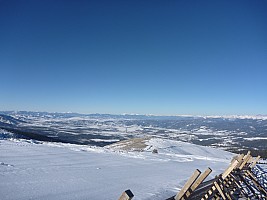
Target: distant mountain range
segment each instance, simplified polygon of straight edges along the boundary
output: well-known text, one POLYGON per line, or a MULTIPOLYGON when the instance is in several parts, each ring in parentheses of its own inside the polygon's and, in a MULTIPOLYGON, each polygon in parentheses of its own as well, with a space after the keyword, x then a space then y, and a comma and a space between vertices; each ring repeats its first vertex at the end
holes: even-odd
POLYGON ((96 113, 88 114, 84 114, 72 112, 49 112, 27 111, 0 111, 0 114, 17 116, 30 116, 35 117, 44 116, 53 118, 63 117, 61 118, 72 117, 88 117, 115 118, 121 118, 140 119, 144 118, 149 119, 162 119, 193 118, 216 118, 235 119, 258 119, 267 120, 267 115, 261 115, 263 114, 255 115, 164 115, 142 114, 126 114, 128 113, 120 114, 104 114, 96 113))
POLYGON ((139 137, 156 137, 188 142, 205 146, 210 146, 219 148, 234 152, 240 152, 248 150, 248 149, 265 156, 267 153, 267 116, 263 115, 251 116, 164 116, 147 115, 127 114, 120 115, 110 114, 89 114, 67 113, 32 112, 26 111, 0 111, 0 138, 21 138, 45 141, 102 146, 108 145, 118 141, 139 137))

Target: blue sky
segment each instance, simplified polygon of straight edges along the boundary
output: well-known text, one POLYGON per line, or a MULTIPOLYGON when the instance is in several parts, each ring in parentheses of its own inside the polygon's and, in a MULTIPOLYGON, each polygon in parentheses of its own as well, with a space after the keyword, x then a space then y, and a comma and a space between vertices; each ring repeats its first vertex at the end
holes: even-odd
POLYGON ((184 114, 201 115, 256 114, 267 114, 267 1, 200 1, 156 0, 88 1, 46 0, 20 1, 0 0, 0 65, 1 73, 0 96, 0 110, 21 110, 93 113, 130 113, 172 115, 184 114))

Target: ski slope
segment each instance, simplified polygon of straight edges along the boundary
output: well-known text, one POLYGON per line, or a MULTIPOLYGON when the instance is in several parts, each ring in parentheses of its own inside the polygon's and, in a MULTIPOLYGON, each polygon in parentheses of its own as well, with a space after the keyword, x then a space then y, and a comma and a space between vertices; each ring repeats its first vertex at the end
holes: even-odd
POLYGON ((118 199, 122 192, 127 189, 131 189, 137 200, 162 199, 169 197, 176 194, 196 168, 203 171, 210 166, 213 170, 211 177, 223 172, 229 164, 234 154, 217 149, 164 139, 155 138, 143 140, 145 147, 140 151, 135 151, 131 149, 123 150, 120 146, 98 147, 56 143, 36 143, 32 141, 22 140, 0 140, 0 195, 2 200, 19 200, 37 199, 42 200, 49 199, 62 200, 79 199, 106 200, 118 199), (159 154, 153 154, 152 149, 157 149, 159 154))

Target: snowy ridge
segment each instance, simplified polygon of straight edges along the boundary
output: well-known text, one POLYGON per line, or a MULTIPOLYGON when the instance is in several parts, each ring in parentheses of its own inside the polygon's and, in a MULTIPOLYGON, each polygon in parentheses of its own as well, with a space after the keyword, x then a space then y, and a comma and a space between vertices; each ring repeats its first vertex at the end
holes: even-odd
POLYGON ((158 138, 151 139, 147 138, 143 142, 144 146, 143 151, 131 151, 122 150, 118 147, 98 147, 82 145, 55 143, 36 143, 35 141, 19 140, 0 140, 0 177, 2 177, 0 183, 0 189, 1 199, 6 200, 25 199, 55 199, 59 200, 78 199, 116 199, 120 196, 121 192, 129 188, 134 192, 136 199, 146 200, 149 199, 163 199, 173 195, 180 189, 191 174, 197 168, 203 171, 208 167, 214 169, 211 177, 224 171, 230 162, 233 154, 221 150, 180 142, 158 138), (152 153, 153 148, 158 148, 158 154, 152 153))
POLYGON ((267 115, 224 115, 220 116, 218 115, 214 115, 212 116, 200 116, 198 117, 211 118, 218 118, 233 119, 250 119, 263 120, 267 120, 267 115))
POLYGON ((146 143, 150 146, 150 149, 158 149, 159 153, 167 156, 168 155, 172 155, 178 157, 188 157, 192 159, 215 160, 228 163, 229 159, 231 159, 233 155, 233 154, 222 153, 222 151, 218 149, 196 145, 184 142, 179 141, 175 141, 164 139, 154 138, 150 140, 146 143))

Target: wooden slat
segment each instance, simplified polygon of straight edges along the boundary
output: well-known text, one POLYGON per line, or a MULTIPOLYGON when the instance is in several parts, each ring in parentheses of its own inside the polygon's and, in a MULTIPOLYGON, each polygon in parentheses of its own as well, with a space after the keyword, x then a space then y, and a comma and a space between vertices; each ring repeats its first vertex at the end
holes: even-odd
POLYGON ((193 174, 188 180, 180 191, 175 197, 175 200, 180 200, 184 195, 187 191, 192 185, 194 183, 201 173, 200 170, 197 169, 193 174))
POLYGON ((250 166, 250 168, 256 167, 255 166, 259 160, 260 158, 260 156, 257 156, 254 160, 250 166))
POLYGON ((189 197, 184 196, 183 199, 187 199, 198 200, 202 198, 204 198, 205 194, 207 194, 210 189, 211 191, 213 184, 213 182, 217 180, 215 177, 214 179, 208 180, 210 181, 203 182, 196 188, 194 192, 191 193, 189 197))
POLYGON ((251 151, 248 151, 246 155, 245 154, 244 159, 251 154, 251 151))
POLYGON ((205 172, 201 174, 194 184, 192 185, 191 189, 194 191, 206 178, 212 171, 211 167, 210 169, 209 167, 205 172))
POLYGON ((260 183, 259 183, 257 179, 251 172, 247 170, 245 173, 246 173, 246 175, 250 177, 250 178, 259 190, 265 194, 267 197, 267 191, 263 188, 265 187, 262 187, 260 183))
POLYGON ((241 154, 239 155, 237 160, 240 161, 244 158, 245 155, 243 154, 241 154))
POLYGON ((248 180, 244 179, 246 178, 242 176, 245 176, 240 173, 237 173, 237 175, 240 179, 241 182, 245 184, 250 191, 251 192, 252 192, 255 197, 256 195, 256 194, 253 188, 250 184, 248 180))
POLYGON ((192 185, 188 190, 185 195, 187 198, 191 195, 189 194, 193 194, 191 193, 201 184, 212 171, 209 167, 205 172, 201 174, 198 178, 192 185))
POLYGON ((242 163, 242 161, 245 155, 244 154, 240 154, 242 155, 239 155, 237 159, 239 163, 236 167, 237 169, 242 163))
POLYGON ((242 160, 244 156, 244 154, 240 154, 235 156, 234 156, 231 161, 232 164, 235 160, 240 160, 241 159, 242 160))
POLYGON ((240 167, 243 163, 245 160, 246 162, 247 163, 251 157, 250 154, 252 152, 248 151, 246 155, 243 157, 242 161, 238 167, 236 168, 240 168, 240 167), (249 158, 249 159, 246 158, 250 157, 249 158))
POLYGON ((132 190, 128 190, 124 191, 118 200, 131 200, 134 196, 132 192, 130 191, 132 190))
POLYGON ((231 173, 230 176, 232 180, 239 189, 242 189, 241 185, 237 182, 236 177, 234 177, 231 173))
POLYGON ((231 180, 229 176, 227 176, 224 180, 220 179, 219 178, 220 183, 218 182, 219 185, 223 191, 225 196, 226 196, 228 200, 232 200, 231 194, 233 194, 236 189, 236 187, 234 187, 234 183, 231 180))
POLYGON ((214 184, 216 188, 220 194, 223 199, 226 200, 226 198, 222 190, 217 182, 214 182, 214 184))
POLYGON ((244 158, 242 163, 239 167, 239 169, 242 170, 243 168, 247 163, 251 157, 252 156, 248 155, 245 157, 244 158))
POLYGON ((234 162, 230 164, 230 165, 225 171, 222 175, 222 179, 224 180, 232 171, 234 168, 235 170, 235 168, 238 164, 239 163, 238 160, 235 160, 234 162))
POLYGON ((253 161, 254 160, 252 156, 248 161, 249 164, 250 162, 250 165, 253 161))

